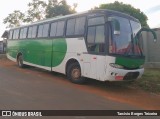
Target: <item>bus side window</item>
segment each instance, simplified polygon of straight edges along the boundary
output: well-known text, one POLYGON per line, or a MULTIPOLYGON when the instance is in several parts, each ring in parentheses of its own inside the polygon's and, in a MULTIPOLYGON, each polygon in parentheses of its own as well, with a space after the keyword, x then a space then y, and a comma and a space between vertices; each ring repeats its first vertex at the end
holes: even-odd
POLYGON ((20 31, 20 39, 24 38, 23 37, 24 28, 21 28, 20 31))
POLYGON ((65 21, 59 21, 57 25, 57 29, 56 34, 57 37, 62 36, 64 35, 64 31, 65 21))
POLYGON ((23 31, 23 37, 21 38, 25 39, 27 37, 27 33, 28 27, 25 27, 23 31))
POLYGON ((95 37, 96 27, 94 26, 90 27, 88 27, 88 31, 87 40, 88 44, 93 44, 95 41, 95 37))
POLYGON ((13 34, 12 39, 15 39, 15 30, 13 30, 13 34))
POLYGON ((101 53, 105 52, 105 47, 104 49, 105 45, 105 30, 104 25, 100 25, 98 26, 94 26, 88 27, 87 41, 87 45, 88 49, 90 52, 101 53))
POLYGON ((57 26, 57 22, 55 22, 51 24, 50 37, 55 37, 56 35, 57 26))
POLYGON ((67 26, 66 35, 69 36, 73 36, 75 31, 75 26, 76 20, 74 19, 69 19, 67 22, 67 26))
POLYGON ((9 33, 9 39, 12 39, 13 35, 13 31, 12 29, 9 33))
POLYGON ((64 31, 65 21, 61 21, 52 23, 51 24, 50 37, 59 37, 64 35, 64 31))
POLYGON ((38 32, 38 37, 37 35, 38 38, 42 37, 43 32, 43 28, 44 26, 43 25, 39 25, 38 32))
POLYGON ((13 35, 13 39, 18 39, 19 37, 19 32, 20 30, 19 29, 15 29, 13 35))
POLYGON ((28 38, 32 38, 32 27, 29 27, 28 34, 28 38))
POLYGON ((20 29, 17 29, 16 38, 17 39, 19 39, 20 31, 20 29))
POLYGON ((75 31, 75 35, 84 35, 85 29, 85 23, 86 25, 85 21, 86 23, 86 17, 78 17, 80 18, 76 18, 75 31))
POLYGON ((67 23, 66 36, 72 36, 79 35, 77 36, 84 35, 85 27, 86 17, 77 17, 79 18, 74 18, 73 20, 73 18, 68 20, 67 23))
POLYGON ((37 32, 37 26, 33 26, 32 29, 32 38, 36 38, 37 32))
POLYGON ((42 37, 48 37, 49 28, 49 24, 44 24, 43 30, 43 34, 42 37))
MULTIPOLYGON (((46 24, 39 25, 38 32, 38 33, 37 37, 40 38, 48 37, 49 31, 49 24, 48 23, 46 24)), ((35 33, 36 33, 36 32, 35 31, 35 33)))

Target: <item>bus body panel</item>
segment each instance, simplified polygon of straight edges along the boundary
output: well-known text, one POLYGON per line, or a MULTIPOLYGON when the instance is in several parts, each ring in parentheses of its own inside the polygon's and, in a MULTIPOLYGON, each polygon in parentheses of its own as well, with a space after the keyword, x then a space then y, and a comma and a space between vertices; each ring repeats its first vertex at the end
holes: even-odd
POLYGON ((9 50, 8 55, 10 56, 16 60, 17 60, 17 56, 19 52, 20 53, 23 55, 24 64, 35 66, 49 70, 51 70, 51 60, 52 44, 52 40, 48 40, 44 39, 38 40, 31 39, 29 40, 17 40, 9 41, 8 44, 8 52, 9 50))
POLYGON ((106 64, 107 64, 106 60, 106 56, 102 56, 89 54, 83 54, 84 59, 83 63, 84 69, 83 76, 95 79, 102 81, 106 80, 104 79, 106 76, 105 77, 106 73, 106 67, 107 69, 106 64))
MULTIPOLYGON (((59 65, 55 66, 52 67, 52 71, 60 72, 61 73, 65 74, 66 72, 66 65, 69 60, 73 59, 77 60, 80 65, 80 66, 82 70, 83 73, 83 63, 82 65, 83 61, 82 63, 83 58, 82 56, 83 52, 87 52, 87 51, 84 38, 66 38, 66 41, 65 41, 67 45, 67 50, 63 60, 59 65)), ((54 59, 52 62, 54 63, 54 59)), ((54 42, 53 45, 54 47, 54 42)), ((54 54, 54 51, 53 52, 54 54)))
MULTIPOLYGON (((138 72, 139 74, 140 75, 136 78, 140 78, 144 72, 144 68, 132 69, 128 70, 130 69, 122 69, 114 68, 110 66, 111 63, 115 64, 117 60, 117 58, 118 58, 120 57, 106 56, 107 67, 106 70, 106 77, 105 75, 106 79, 104 80, 115 81, 120 81, 124 80, 124 78, 127 74, 128 73, 133 73, 138 72)), ((127 65, 127 61, 125 59, 124 57, 123 62, 126 62, 127 65)), ((131 60, 132 62, 132 59, 131 60)))
POLYGON ((143 60, 131 59, 127 58, 129 59, 118 57, 108 56, 102 55, 88 54, 84 38, 69 38, 63 39, 65 38, 59 38, 61 39, 39 40, 29 40, 27 41, 23 40, 9 41, 8 45, 9 47, 7 55, 7 57, 13 61, 16 61, 18 53, 22 53, 24 57, 24 64, 25 64, 37 67, 51 71, 54 71, 65 74, 66 72, 66 66, 67 62, 71 59, 74 59, 78 61, 80 65, 82 72, 82 76, 102 81, 117 81, 115 78, 115 74, 117 74, 117 76, 124 76, 129 72, 139 72, 139 77, 143 74, 144 70, 144 69, 131 70, 127 70, 114 68, 109 65, 111 63, 119 63, 119 61, 121 65, 122 62, 130 66, 133 62, 137 62, 140 63, 135 66, 143 64, 143 60), (126 63, 129 62, 131 63, 126 63))
POLYGON ((132 57, 134 58, 126 57, 117 57, 115 63, 132 69, 134 68, 138 68, 142 65, 144 64, 145 60, 144 58, 136 58, 132 57))
MULTIPOLYGON (((138 74, 140 75, 136 78, 135 79, 137 79, 141 77, 144 72, 144 68, 140 69, 130 70, 120 69, 114 68, 109 66, 107 74, 106 78, 107 76, 108 79, 106 80, 113 81, 123 81, 125 76, 129 73, 133 73, 134 74, 136 72, 140 73, 138 74)), ((129 77, 128 80, 130 80, 129 77)), ((131 78, 132 79, 133 81, 133 78, 131 78)))

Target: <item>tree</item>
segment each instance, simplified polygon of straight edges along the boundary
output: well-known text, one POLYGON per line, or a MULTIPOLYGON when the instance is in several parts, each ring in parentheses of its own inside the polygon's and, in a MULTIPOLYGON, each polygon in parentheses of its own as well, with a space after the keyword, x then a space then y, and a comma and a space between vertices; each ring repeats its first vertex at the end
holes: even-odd
POLYGON ((130 15, 138 19, 143 27, 148 27, 147 21, 148 19, 146 15, 142 12, 141 13, 140 9, 137 9, 132 6, 128 4, 124 4, 121 2, 115 1, 114 3, 106 4, 102 4, 97 8, 94 9, 108 9, 122 12, 130 15))
POLYGON ((24 22, 24 17, 25 17, 24 13, 20 12, 19 10, 15 10, 14 12, 8 15, 9 16, 5 18, 3 22, 5 24, 7 24, 8 22, 7 28, 10 28, 19 26, 23 23, 21 22, 24 22))
POLYGON ((59 0, 49 0, 49 1, 46 11, 46 18, 49 18, 61 15, 65 15, 75 13, 76 12, 75 9, 77 6, 77 4, 74 4, 74 8, 72 10, 71 6, 68 5, 66 1, 67 0, 63 0, 59 2, 57 1, 59 0))
POLYGON ((48 3, 45 2, 41 0, 31 0, 33 1, 28 4, 28 9, 26 13, 26 14, 21 12, 18 10, 14 11, 13 13, 9 14, 9 16, 5 18, 3 23, 6 24, 10 24, 6 27, 10 27, 9 28, 17 26, 22 25, 22 23, 34 22, 35 21, 42 20, 46 18, 49 18, 54 17, 60 15, 64 15, 71 14, 76 12, 75 9, 77 6, 77 4, 75 4, 74 3, 73 8, 67 4, 66 0, 61 0, 63 1, 58 2, 58 0, 48 0, 48 3))
POLYGON ((23 20, 26 22, 31 22, 44 19, 45 18, 45 14, 47 13, 45 13, 47 5, 44 1, 38 0, 33 0, 32 2, 28 4, 29 9, 28 9, 26 18, 23 20))

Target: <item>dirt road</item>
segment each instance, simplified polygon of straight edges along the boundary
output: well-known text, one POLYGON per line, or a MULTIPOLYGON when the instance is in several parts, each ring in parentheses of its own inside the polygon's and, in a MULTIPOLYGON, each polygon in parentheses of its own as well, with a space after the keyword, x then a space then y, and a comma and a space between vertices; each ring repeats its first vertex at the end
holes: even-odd
POLYGON ((47 110, 55 110, 53 109, 59 110, 63 109, 64 110, 76 110, 74 109, 87 110, 91 109, 98 110, 124 110, 143 109, 160 110, 160 96, 142 91, 137 89, 130 88, 121 86, 114 83, 110 83, 106 84, 107 83, 92 80, 88 80, 88 82, 84 85, 79 85, 71 83, 67 80, 65 76, 57 73, 51 72, 36 68, 32 67, 28 67, 24 69, 21 69, 17 67, 16 63, 5 59, 0 59, 0 109, 4 110, 11 109, 17 109, 21 110, 23 109, 28 110, 32 109, 47 110))

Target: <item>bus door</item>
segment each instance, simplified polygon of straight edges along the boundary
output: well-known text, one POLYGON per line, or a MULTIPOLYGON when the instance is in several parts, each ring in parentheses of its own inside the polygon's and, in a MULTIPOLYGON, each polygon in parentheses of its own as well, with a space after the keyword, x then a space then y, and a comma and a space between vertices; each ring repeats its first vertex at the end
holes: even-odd
POLYGON ((87 53, 84 53, 84 68, 83 75, 87 77, 93 78, 99 80, 104 80, 105 76, 105 74, 106 68, 105 70, 106 64, 106 58, 105 54, 106 49, 105 44, 106 44, 105 35, 105 21, 103 16, 97 16, 99 17, 94 17, 88 18, 88 24, 87 31, 86 44, 88 51, 87 53))

